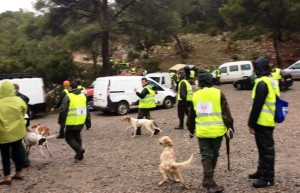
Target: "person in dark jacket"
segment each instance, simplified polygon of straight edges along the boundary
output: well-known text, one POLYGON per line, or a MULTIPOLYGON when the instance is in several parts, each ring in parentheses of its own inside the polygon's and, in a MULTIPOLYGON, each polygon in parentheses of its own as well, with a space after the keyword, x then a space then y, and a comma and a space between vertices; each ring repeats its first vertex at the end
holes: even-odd
MULTIPOLYGON (((64 97, 69 93, 70 85, 70 81, 66 80, 63 83, 63 87, 64 87, 63 91, 62 91, 58 100, 54 106, 51 110, 51 112, 60 108, 62 104, 64 97)), ((65 128, 64 121, 62 119, 61 110, 58 117, 58 124, 60 125, 59 134, 57 137, 59 139, 65 138, 64 137, 64 132, 65 128)))
MULTIPOLYGON (((156 92, 148 85, 148 81, 145 77, 141 79, 141 83, 143 87, 143 90, 140 92, 139 93, 135 87, 134 90, 139 98, 139 100, 135 102, 132 103, 132 105, 139 105, 138 114, 137 119, 142 119, 145 117, 146 119, 153 120, 153 119, 150 114, 150 110, 156 107, 156 103, 154 99, 156 92)), ((136 130, 136 135, 141 135, 141 127, 138 127, 137 132, 136 130)), ((154 134, 155 135, 159 134, 159 130, 155 129, 154 134)), ((154 124, 157 128, 158 126, 157 124, 154 120, 154 124)))
POLYGON ((273 135, 273 131, 275 127, 275 123, 274 119, 275 115, 275 111, 276 95, 278 91, 276 82, 270 76, 271 72, 270 71, 269 62, 265 57, 260 57, 253 62, 254 66, 255 73, 258 78, 256 81, 252 91, 252 95, 253 103, 248 122, 249 132, 254 135, 259 154, 258 165, 256 172, 247 176, 251 179, 255 179, 252 185, 256 188, 261 188, 269 186, 274 184, 274 179, 275 175, 274 172, 275 152, 273 135))
POLYGON ((61 107, 61 118, 65 125, 66 125, 65 138, 66 141, 69 145, 76 153, 74 159, 81 161, 84 157, 85 150, 82 146, 82 141, 81 132, 85 124, 87 131, 91 126, 91 120, 89 111, 87 107, 87 100, 85 95, 80 92, 82 91, 78 88, 78 84, 76 82, 72 82, 70 91, 64 98, 61 107))
POLYGON ((177 97, 178 101, 177 108, 178 112, 179 124, 175 129, 183 129, 184 125, 184 117, 186 113, 187 115, 188 110, 191 105, 192 95, 192 87, 186 79, 185 81, 185 77, 186 75, 184 71, 179 71, 177 76, 179 81, 178 86, 177 97))
POLYGON ((200 89, 193 94, 192 102, 192 106, 189 111, 188 122, 188 127, 190 134, 191 139, 195 134, 198 139, 203 168, 203 179, 202 186, 210 193, 222 192, 225 187, 217 185, 214 179, 214 170, 215 170, 223 136, 228 132, 233 132, 233 119, 230 112, 229 106, 225 96, 223 92, 218 89, 213 87, 213 79, 211 74, 205 70, 200 70, 198 77, 198 81, 200 89))

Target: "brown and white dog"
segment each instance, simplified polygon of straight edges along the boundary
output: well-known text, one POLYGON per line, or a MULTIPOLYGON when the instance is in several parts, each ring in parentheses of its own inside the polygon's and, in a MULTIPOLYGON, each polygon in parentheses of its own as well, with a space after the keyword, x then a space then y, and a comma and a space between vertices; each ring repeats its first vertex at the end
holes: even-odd
POLYGON ((41 126, 40 124, 35 124, 30 127, 33 129, 34 129, 35 133, 42 134, 40 135, 47 137, 45 136, 50 136, 50 130, 49 128, 45 126, 41 126))
POLYGON ((152 137, 155 131, 155 129, 160 130, 158 131, 162 132, 162 130, 154 125, 154 120, 144 119, 137 119, 127 116, 123 116, 122 119, 122 121, 126 121, 131 123, 131 126, 127 127, 124 131, 124 132, 131 128, 133 129, 133 134, 132 138, 136 136, 137 128, 140 127, 145 126, 147 130, 151 132, 150 138, 151 137, 152 137))
POLYGON ((190 166, 193 160, 193 155, 192 153, 189 159, 185 161, 180 163, 176 162, 176 160, 175 151, 173 147, 173 143, 170 137, 168 136, 164 136, 159 139, 159 143, 164 147, 160 157, 161 162, 159 166, 159 170, 162 177, 162 179, 159 183, 158 185, 162 185, 164 183, 168 180, 168 175, 176 182, 180 182, 184 188, 188 189, 188 188, 184 182, 180 171, 190 166))

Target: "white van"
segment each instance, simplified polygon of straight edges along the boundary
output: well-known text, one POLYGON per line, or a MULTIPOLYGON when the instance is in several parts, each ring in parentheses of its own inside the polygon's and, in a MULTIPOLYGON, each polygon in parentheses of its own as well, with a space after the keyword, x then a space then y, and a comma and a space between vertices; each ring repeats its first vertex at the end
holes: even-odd
MULTIPOLYGON (((93 101, 93 107, 98 108, 104 112, 115 112, 120 115, 124 115, 128 113, 130 109, 135 109, 139 106, 131 106, 131 103, 136 101, 139 99, 134 90, 136 87, 140 92, 142 89, 141 80, 144 76, 109 76, 107 77, 100 77, 95 80, 94 88, 93 101)), ((155 81, 148 77, 148 85, 158 92, 155 96, 155 99, 157 103, 157 106, 162 106, 165 108, 171 108, 175 104, 176 100, 176 93, 170 89, 163 86, 159 84, 155 81)))
POLYGON ((0 84, 1 84, 3 80, 8 80, 19 85, 19 92, 25 95, 29 98, 29 111, 28 113, 30 118, 33 119, 37 113, 44 112, 46 112, 47 108, 45 92, 44 84, 43 80, 39 75, 33 74, 0 74, 0 84))
MULTIPOLYGON (((253 69, 252 62, 250 61, 238 61, 236 62, 231 62, 225 63, 219 66, 219 68, 221 72, 220 82, 223 83, 229 82, 233 82, 244 77, 247 77, 252 75, 253 73, 253 69)), ((215 79, 216 76, 215 71, 213 71, 212 74, 215 79)))
POLYGON ((145 77, 150 78, 154 80, 161 85, 167 88, 168 88, 172 89, 174 85, 173 80, 171 78, 169 73, 167 72, 157 72, 155 73, 150 73, 145 75, 145 77))

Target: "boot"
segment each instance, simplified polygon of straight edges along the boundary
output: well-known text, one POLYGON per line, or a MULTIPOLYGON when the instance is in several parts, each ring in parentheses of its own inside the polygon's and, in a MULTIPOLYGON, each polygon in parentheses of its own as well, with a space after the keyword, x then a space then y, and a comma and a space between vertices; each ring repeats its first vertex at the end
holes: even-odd
POLYGON ((59 135, 55 138, 60 139, 61 139, 65 138, 64 134, 64 130, 65 126, 64 125, 60 125, 59 135))
POLYGON ((155 129, 154 134, 155 135, 157 135, 160 131, 161 130, 155 129))
POLYGON ((221 192, 225 189, 224 188, 223 186, 218 186, 214 180, 213 177, 214 172, 214 168, 216 165, 216 159, 214 160, 202 160, 204 176, 202 185, 207 189, 207 192, 212 193, 216 193, 221 192))
POLYGON ((260 179, 261 175, 261 173, 257 171, 255 173, 251 174, 248 175, 248 178, 251 179, 260 179))
POLYGON ((183 124, 181 125, 180 123, 180 125, 174 128, 174 129, 181 130, 183 129, 183 124))
POLYGON ((2 182, 1 180, 0 185, 11 185, 12 180, 11 179, 10 175, 6 176, 4 176, 2 182))
POLYGON ((254 188, 265 188, 265 187, 274 185, 274 179, 266 180, 261 178, 256 180, 252 183, 252 184, 254 188))
POLYGON ((24 175, 22 171, 18 171, 18 173, 17 171, 13 177, 12 175, 12 179, 17 180, 23 180, 24 179, 24 175))
POLYGON ((141 135, 142 134, 141 131, 141 127, 138 127, 136 131, 136 135, 141 135))

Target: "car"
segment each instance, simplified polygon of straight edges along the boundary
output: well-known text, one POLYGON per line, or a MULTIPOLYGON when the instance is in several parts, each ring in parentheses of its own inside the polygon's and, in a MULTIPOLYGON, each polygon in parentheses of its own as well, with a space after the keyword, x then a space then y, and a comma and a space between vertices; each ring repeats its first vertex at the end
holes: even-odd
POLYGON ((288 73, 292 75, 293 79, 300 79, 300 60, 298 60, 298 61, 294 63, 285 69, 281 71, 288 73))
MULTIPOLYGON (((251 90, 253 88, 256 78, 256 76, 254 75, 250 75, 252 76, 244 77, 243 78, 233 82, 233 86, 239 90, 251 90)), ((280 90, 285 90, 292 86, 293 84, 293 80, 292 75, 283 71, 281 73, 284 81, 279 81, 280 90)))

